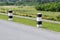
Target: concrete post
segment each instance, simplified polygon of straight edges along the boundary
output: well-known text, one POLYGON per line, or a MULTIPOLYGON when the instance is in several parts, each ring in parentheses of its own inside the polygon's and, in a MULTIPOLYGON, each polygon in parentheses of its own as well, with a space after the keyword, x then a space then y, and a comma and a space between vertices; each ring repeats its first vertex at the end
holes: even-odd
POLYGON ((8 13, 8 20, 11 21, 13 20, 13 17, 12 10, 9 10, 8 13))
POLYGON ((37 28, 42 27, 42 14, 41 13, 37 13, 37 28))

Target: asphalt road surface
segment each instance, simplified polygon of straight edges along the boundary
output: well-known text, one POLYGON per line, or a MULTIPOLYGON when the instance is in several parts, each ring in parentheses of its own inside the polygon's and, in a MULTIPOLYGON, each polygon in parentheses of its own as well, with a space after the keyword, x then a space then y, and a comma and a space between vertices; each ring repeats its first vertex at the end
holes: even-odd
POLYGON ((22 24, 20 24, 9 21, 0 20, 0 40, 60 40, 60 32, 47 31, 47 30, 40 28, 40 29, 33 27, 22 24))

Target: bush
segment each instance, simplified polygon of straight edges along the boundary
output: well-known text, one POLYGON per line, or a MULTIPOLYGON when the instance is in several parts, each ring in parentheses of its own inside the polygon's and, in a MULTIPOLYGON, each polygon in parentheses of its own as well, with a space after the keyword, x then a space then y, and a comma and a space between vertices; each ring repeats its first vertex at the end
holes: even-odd
POLYGON ((54 12, 58 11, 59 13, 60 9, 60 2, 51 2, 53 3, 49 3, 41 4, 35 7, 37 10, 44 11, 56 11, 54 12))

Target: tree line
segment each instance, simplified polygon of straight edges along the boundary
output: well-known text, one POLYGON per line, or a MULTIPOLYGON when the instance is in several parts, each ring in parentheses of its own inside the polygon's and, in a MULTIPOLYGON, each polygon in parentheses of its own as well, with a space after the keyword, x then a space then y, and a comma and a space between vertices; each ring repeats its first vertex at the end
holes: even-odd
POLYGON ((0 0, 0 5, 37 5, 46 3, 53 2, 59 2, 60 0, 0 0))
POLYGON ((44 11, 50 11, 59 12, 60 10, 60 2, 50 2, 52 3, 41 4, 37 6, 36 7, 37 10, 44 11))

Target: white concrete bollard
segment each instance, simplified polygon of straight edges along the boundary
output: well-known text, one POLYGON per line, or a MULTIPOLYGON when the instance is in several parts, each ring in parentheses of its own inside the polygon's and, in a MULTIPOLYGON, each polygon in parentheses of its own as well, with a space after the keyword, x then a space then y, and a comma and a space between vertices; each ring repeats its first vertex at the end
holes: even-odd
POLYGON ((42 14, 41 13, 37 13, 37 28, 42 27, 42 14))
POLYGON ((9 10, 8 13, 8 20, 10 21, 14 20, 12 19, 13 17, 12 10, 9 10))

